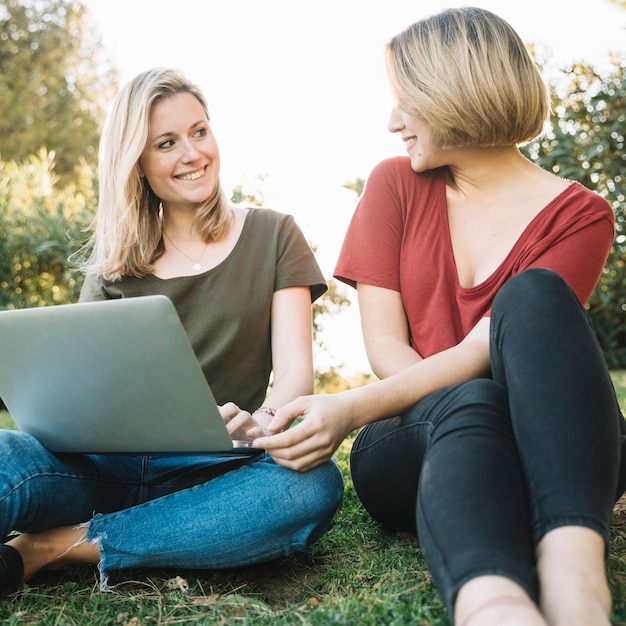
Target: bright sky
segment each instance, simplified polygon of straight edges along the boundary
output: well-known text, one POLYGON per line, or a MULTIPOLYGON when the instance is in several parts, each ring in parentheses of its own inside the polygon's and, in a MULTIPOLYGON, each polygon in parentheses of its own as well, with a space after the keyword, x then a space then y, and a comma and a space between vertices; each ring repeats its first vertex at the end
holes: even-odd
MULTIPOLYGON (((418 0, 175 0, 83 0, 95 19, 105 46, 124 83, 143 70, 156 65, 176 66, 202 87, 208 100, 212 123, 221 151, 222 182, 227 193, 238 183, 255 190, 255 176, 267 175, 263 188, 267 206, 294 215, 309 241, 318 246, 318 259, 326 276, 331 276, 343 235, 355 205, 355 194, 342 188, 344 182, 366 177, 373 166, 383 158, 404 152, 400 140, 385 129, 392 103, 383 67, 383 46, 389 38, 416 20, 448 7, 475 4, 505 17, 526 42, 535 44, 558 68, 574 60, 584 60, 599 68, 607 60, 609 51, 626 51, 626 11, 606 0, 591 0, 583 4, 565 0, 526 0, 522 2, 418 0)), ((336 360, 367 371, 355 307, 328 331, 336 360)))

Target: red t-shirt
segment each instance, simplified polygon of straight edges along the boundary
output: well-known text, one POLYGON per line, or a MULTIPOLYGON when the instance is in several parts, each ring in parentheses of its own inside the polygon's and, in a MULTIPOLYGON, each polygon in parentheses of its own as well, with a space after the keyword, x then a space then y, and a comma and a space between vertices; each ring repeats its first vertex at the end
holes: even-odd
POLYGON ((354 286, 359 282, 400 292, 409 323, 411 345, 423 358, 458 344, 484 315, 488 315, 495 295, 504 282, 522 270, 532 267, 550 268, 560 273, 575 291, 582 302, 586 301, 599 279, 614 238, 614 214, 609 204, 597 194, 574 182, 553 200, 531 221, 497 270, 483 282, 471 288, 464 288, 459 284, 449 231, 446 200, 446 176, 444 168, 417 174, 412 170, 409 157, 395 157, 382 162, 374 168, 348 228, 334 274, 336 278, 354 286))

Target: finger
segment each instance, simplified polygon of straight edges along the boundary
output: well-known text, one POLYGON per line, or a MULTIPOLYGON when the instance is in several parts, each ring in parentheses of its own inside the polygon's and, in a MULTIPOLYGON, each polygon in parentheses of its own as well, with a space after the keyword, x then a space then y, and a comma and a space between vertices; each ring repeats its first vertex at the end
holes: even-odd
POLYGON ((253 440, 262 437, 266 436, 268 434, 266 430, 262 426, 257 423, 247 429, 246 432, 247 437, 253 440))
POLYGON ((237 415, 231 418, 226 424, 227 429, 231 436, 237 431, 241 429, 243 433, 249 425, 252 419, 249 413, 244 411, 240 411, 237 415))
POLYGON ((219 407, 220 414, 222 418, 226 423, 242 411, 234 402, 228 402, 223 405, 219 407))
POLYGON ((293 429, 281 433, 276 433, 255 438, 254 443, 255 447, 265 448, 268 451, 288 448, 299 442, 300 438, 297 437, 297 432, 294 436, 293 429))
POLYGON ((310 437, 301 424, 286 432, 254 440, 254 446, 263 448, 276 460, 280 459, 285 464, 289 464, 290 467, 299 469, 302 463, 309 458, 318 456, 326 459, 331 457, 334 451, 334 447, 326 435, 310 437))
POLYGON ((274 417, 268 426, 267 429, 271 432, 277 433, 288 428, 292 424, 295 419, 304 415, 306 406, 305 407, 306 397, 300 397, 278 409, 274 417))
POLYGON ((293 470, 302 472, 307 471, 329 460, 332 456, 332 451, 326 451, 316 450, 308 454, 294 458, 286 458, 278 455, 270 454, 276 463, 293 470))

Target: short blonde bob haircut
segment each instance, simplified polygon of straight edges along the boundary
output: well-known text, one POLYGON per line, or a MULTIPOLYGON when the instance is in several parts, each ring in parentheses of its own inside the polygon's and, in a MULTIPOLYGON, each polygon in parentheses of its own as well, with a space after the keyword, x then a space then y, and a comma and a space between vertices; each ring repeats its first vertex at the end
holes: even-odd
MULTIPOLYGON (((139 161, 148 143, 150 113, 158 102, 181 93, 188 93, 197 98, 209 119, 208 108, 201 90, 177 70, 157 67, 141 73, 121 89, 114 101, 106 119, 101 137, 99 155, 99 205, 93 225, 90 243, 91 255, 84 268, 88 272, 100 274, 106 279, 115 280, 124 275, 145 276, 153 271, 153 263, 163 252, 161 202, 140 172, 139 161)), ((227 233, 231 222, 232 212, 219 184, 209 198, 196 209, 195 220, 205 242, 220 240, 227 233)))
POLYGON ((519 36, 505 20, 482 8, 466 7, 449 9, 419 21, 391 39, 385 49, 387 70, 393 94, 400 109, 424 119, 432 128, 434 144, 441 147, 521 145, 541 135, 550 109, 549 93, 528 51, 519 36))

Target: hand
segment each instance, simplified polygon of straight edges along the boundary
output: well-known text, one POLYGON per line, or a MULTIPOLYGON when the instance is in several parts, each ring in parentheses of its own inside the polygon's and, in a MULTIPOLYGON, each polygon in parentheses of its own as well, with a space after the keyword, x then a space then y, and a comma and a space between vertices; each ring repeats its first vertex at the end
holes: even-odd
POLYGON ((330 459, 343 440, 356 426, 351 424, 347 403, 341 394, 300 397, 279 409, 268 427, 268 431, 273 434, 255 439, 252 445, 266 450, 277 463, 294 470, 306 471, 330 459), (303 418, 299 424, 283 432, 298 416, 303 418))
POLYGON ((258 421, 247 411, 241 409, 231 401, 218 408, 232 440, 245 441, 251 441, 255 438, 270 434, 265 426, 258 421))

